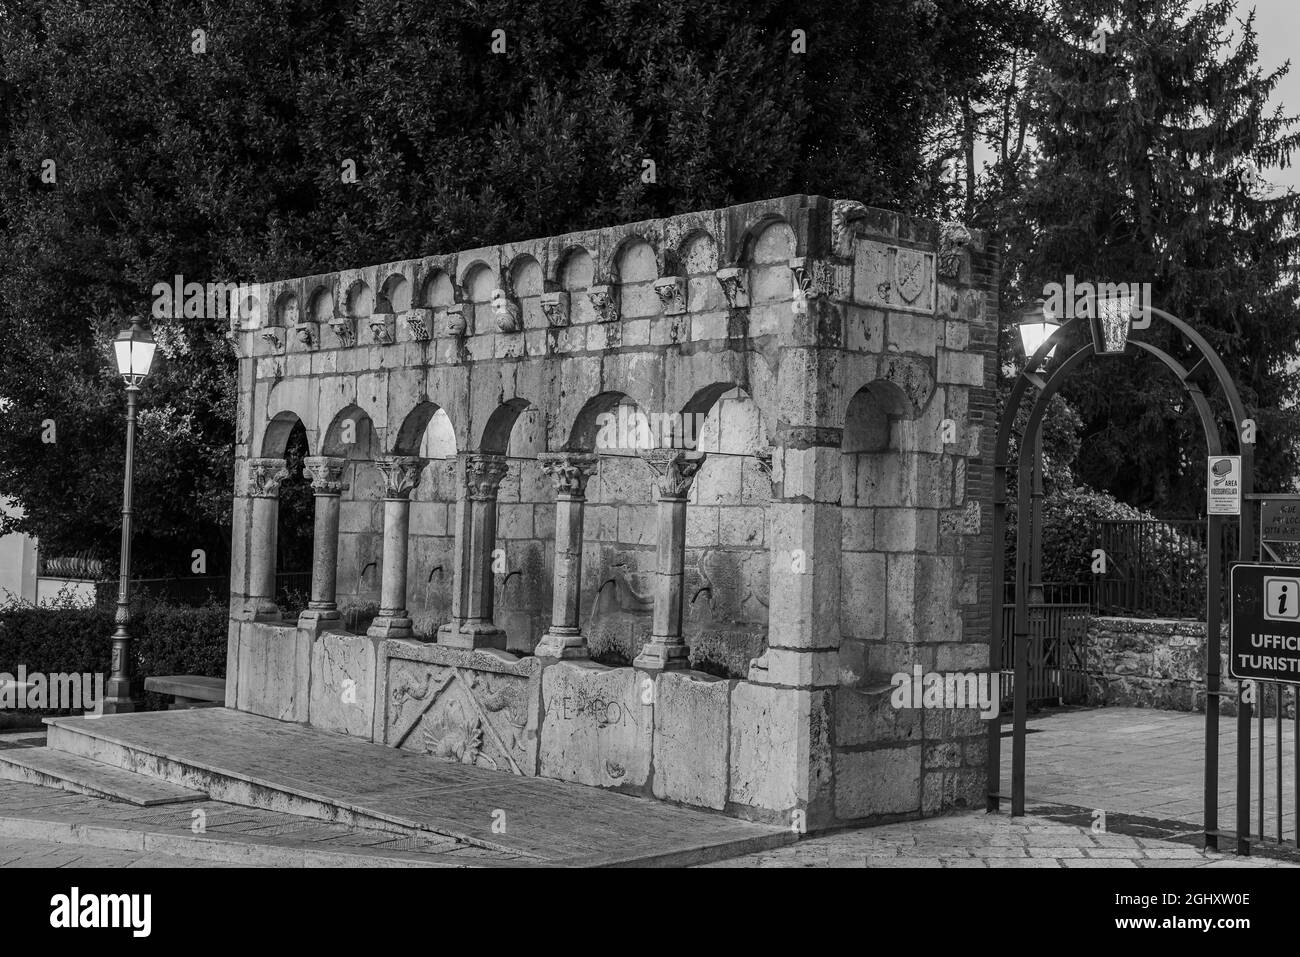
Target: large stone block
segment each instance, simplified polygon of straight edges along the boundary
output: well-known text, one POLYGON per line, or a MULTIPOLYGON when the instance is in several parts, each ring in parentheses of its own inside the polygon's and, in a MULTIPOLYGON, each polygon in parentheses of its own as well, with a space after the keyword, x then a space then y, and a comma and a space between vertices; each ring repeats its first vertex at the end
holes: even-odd
POLYGON ((588 785, 641 788, 649 780, 653 727, 653 688, 642 684, 654 678, 631 668, 608 668, 594 663, 560 661, 542 671, 542 706, 539 765, 541 775, 588 785))
POLYGON ((280 720, 303 722, 308 721, 308 698, 312 639, 310 633, 298 629, 294 626, 255 622, 243 622, 240 630, 236 701, 238 709, 280 720))
POLYGON ((730 694, 733 682, 687 672, 664 672, 655 680, 653 757, 654 767, 653 793, 658 798, 721 810, 725 807, 727 796, 730 723, 730 694))
POLYGON ((825 822, 829 813, 831 768, 829 691, 791 689, 741 682, 733 690, 731 698, 731 740, 729 802, 739 810, 764 819, 788 823, 791 810, 804 810, 809 826, 825 822))
POLYGON ((339 632, 323 632, 313 640, 311 648, 311 679, 308 720, 314 727, 370 739, 373 733, 376 666, 379 639, 339 632))
POLYGON ((886 685, 862 690, 841 687, 836 694, 836 746, 844 747, 915 742, 921 739, 921 710, 911 708, 894 708, 891 701, 893 686, 886 685))
POLYGON ((835 813, 837 820, 846 821, 877 816, 913 814, 921 810, 921 763, 922 747, 918 745, 853 752, 838 752, 835 757, 835 813))
POLYGON ((384 672, 379 692, 383 727, 376 730, 376 738, 391 747, 425 753, 442 760, 464 763, 527 776, 537 774, 537 733, 540 660, 520 657, 502 651, 461 649, 406 640, 387 640, 382 649, 384 672))

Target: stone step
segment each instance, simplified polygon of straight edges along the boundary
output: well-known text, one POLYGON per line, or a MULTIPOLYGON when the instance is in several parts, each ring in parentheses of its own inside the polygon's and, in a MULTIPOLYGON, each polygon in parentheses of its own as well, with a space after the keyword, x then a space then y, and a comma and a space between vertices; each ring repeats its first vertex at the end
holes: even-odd
POLYGON ((534 862, 509 858, 504 865, 482 856, 483 851, 436 853, 341 846, 322 847, 290 837, 225 833, 197 835, 174 829, 128 827, 116 822, 89 820, 85 818, 62 819, 32 814, 0 814, 0 836, 72 845, 138 851, 187 859, 265 867, 392 867, 473 868, 507 866, 512 868, 535 866, 534 862))
POLYGON ((0 750, 0 779, 19 781, 124 802, 143 807, 198 801, 206 799, 205 793, 139 774, 71 753, 47 747, 26 747, 0 750))
POLYGON ((224 708, 108 715, 95 719, 60 717, 46 719, 49 747, 209 794, 211 800, 314 818, 331 823, 413 836, 441 835, 465 844, 562 866, 619 866, 643 861, 659 866, 684 866, 782 845, 798 838, 788 830, 577 784, 511 774, 375 744, 366 740, 224 708))
MULTIPOLYGON (((154 746, 103 733, 104 729, 82 719, 47 719, 47 747, 96 763, 111 766, 127 774, 206 794, 211 800, 309 817, 346 826, 377 829, 405 835, 415 835, 424 830, 413 822, 391 819, 342 806, 326 794, 301 792, 290 784, 282 784, 232 768, 222 768, 182 755, 181 749, 172 754, 154 746)), ((486 842, 472 842, 480 846, 503 849, 486 842)), ((158 712, 162 714, 179 714, 185 712, 158 712)))

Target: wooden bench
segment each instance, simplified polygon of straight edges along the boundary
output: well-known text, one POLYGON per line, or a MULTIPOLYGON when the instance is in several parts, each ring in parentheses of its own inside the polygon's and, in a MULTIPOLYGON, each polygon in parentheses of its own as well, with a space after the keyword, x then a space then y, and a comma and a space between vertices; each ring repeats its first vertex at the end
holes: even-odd
POLYGON ((170 706, 170 710, 181 710, 193 708, 222 706, 225 702, 226 688, 226 679, 192 675, 181 675, 177 676, 158 676, 146 678, 144 686, 146 691, 173 696, 173 702, 170 706))

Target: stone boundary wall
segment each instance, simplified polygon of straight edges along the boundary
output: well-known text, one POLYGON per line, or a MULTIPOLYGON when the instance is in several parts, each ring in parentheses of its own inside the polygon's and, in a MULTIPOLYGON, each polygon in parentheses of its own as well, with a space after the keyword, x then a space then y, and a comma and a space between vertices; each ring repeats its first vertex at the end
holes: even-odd
MULTIPOLYGON (((1205 658, 1206 622, 1188 620, 1097 617, 1089 620, 1087 661, 1089 702, 1105 706, 1151 708, 1164 710, 1205 712, 1205 658)), ((1231 694, 1221 699, 1221 713, 1235 716, 1237 682, 1228 675, 1228 629, 1225 623, 1222 628, 1221 661, 1221 688, 1231 694)), ((1266 715, 1273 715, 1271 691, 1265 707, 1266 715)), ((1288 703, 1283 713, 1292 716, 1292 706, 1288 703)))

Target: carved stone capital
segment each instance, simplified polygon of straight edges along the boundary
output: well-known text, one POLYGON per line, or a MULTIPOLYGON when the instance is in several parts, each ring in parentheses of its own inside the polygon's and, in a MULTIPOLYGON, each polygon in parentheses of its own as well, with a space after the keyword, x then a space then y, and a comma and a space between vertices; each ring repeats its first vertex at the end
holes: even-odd
POLYGON ((672 448, 655 448, 639 452, 643 460, 654 470, 661 499, 682 499, 686 497, 695 476, 705 461, 706 453, 672 448))
POLYGON ((445 316, 445 332, 447 336, 458 338, 465 335, 468 327, 468 323, 465 314, 465 303, 454 303, 448 307, 445 316))
POLYGON ((344 316, 339 316, 330 320, 329 324, 340 346, 349 347, 356 343, 356 328, 355 321, 352 317, 344 316))
POLYGON ((607 284, 593 286, 586 292, 599 322, 615 322, 619 317, 619 310, 616 287, 607 284))
POLYGON ((654 284, 654 289, 661 303, 663 315, 678 315, 686 312, 686 279, 677 275, 658 279, 654 284))
POLYGON ((252 497, 275 498, 279 496, 281 482, 290 476, 284 458, 254 458, 247 460, 248 494, 252 497))
POLYGON ((848 200, 835 200, 832 209, 832 247, 834 255, 848 257, 852 252, 852 241, 856 231, 856 224, 867 216, 867 208, 860 202, 848 200))
POLYGON ((385 481, 385 499, 407 499, 418 484, 426 460, 414 456, 386 456, 375 461, 374 466, 383 474, 385 481))
POLYGON ((317 341, 317 323, 308 321, 300 321, 294 323, 292 327, 295 335, 300 343, 309 348, 313 346, 317 341))
POLYGON ((342 474, 347 459, 331 456, 309 456, 304 459, 304 471, 310 478, 314 495, 339 495, 346 487, 342 480, 342 474))
POLYGON ((464 456, 466 485, 471 499, 481 501, 492 501, 496 499, 500 484, 508 472, 508 462, 504 455, 488 453, 471 453, 464 456))
POLYGON ((373 313, 368 323, 374 343, 385 344, 390 344, 394 342, 394 336, 390 324, 395 318, 392 313, 373 313))
POLYGON ((595 453, 565 452, 545 452, 538 455, 542 470, 552 478, 557 495, 577 499, 584 498, 588 480, 597 471, 598 457, 595 453))
POLYGON ((957 279, 960 275, 961 266, 966 248, 972 240, 972 236, 968 228, 959 221, 951 221, 941 225, 937 265, 938 276, 947 279, 957 279))
POLYGON ((503 289, 494 289, 491 303, 499 331, 506 334, 519 332, 522 328, 522 316, 520 304, 517 299, 509 295, 503 289))
POLYGON ((412 340, 419 341, 426 341, 431 338, 433 310, 425 307, 412 308, 403 314, 402 318, 412 340))
POLYGON ((810 300, 823 297, 836 298, 838 292, 835 285, 834 269, 831 263, 806 257, 788 260, 788 265, 792 272, 794 278, 796 293, 806 300, 810 300))
POLYGON ((282 345, 279 333, 275 330, 267 330, 260 333, 260 338, 268 344, 270 352, 278 354, 282 351, 282 345))
POLYGON ((726 267, 717 270, 716 275, 730 308, 734 309, 747 307, 749 303, 749 295, 747 285, 747 270, 742 267, 726 267))
POLYGON ((569 293, 561 291, 541 294, 540 305, 550 327, 563 327, 569 325, 570 319, 570 302, 569 293))

